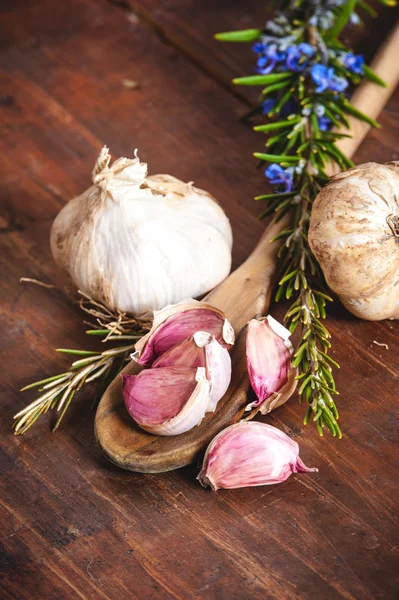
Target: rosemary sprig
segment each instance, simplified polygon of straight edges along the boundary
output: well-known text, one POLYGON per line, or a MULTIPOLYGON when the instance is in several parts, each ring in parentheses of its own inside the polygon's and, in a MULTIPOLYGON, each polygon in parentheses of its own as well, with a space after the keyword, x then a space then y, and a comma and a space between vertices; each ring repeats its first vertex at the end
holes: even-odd
POLYGON ((80 291, 81 297, 79 304, 82 310, 96 319, 94 324, 89 322, 90 329, 85 332, 89 335, 98 335, 102 337, 102 342, 128 340, 130 344, 118 345, 110 349, 96 352, 92 351, 60 348, 57 352, 81 357, 74 361, 67 371, 27 385, 21 391, 37 388, 40 393, 39 397, 15 415, 13 427, 16 435, 24 434, 36 421, 42 414, 46 414, 49 409, 56 409, 59 414, 52 431, 57 429, 76 393, 85 385, 95 381, 102 380, 103 386, 122 369, 130 354, 134 349, 134 344, 150 327, 150 320, 137 320, 119 311, 115 313, 103 305, 91 299, 80 291))
MULTIPOLYGON (((364 2, 354 0, 279 0, 280 10, 257 35, 255 29, 217 34, 217 39, 234 42, 255 41, 253 49, 257 55, 256 74, 234 80, 235 84, 264 86, 258 103, 246 116, 266 114, 269 118, 268 123, 255 126, 255 131, 267 134, 266 151, 254 153, 260 165, 268 165, 264 173, 274 187, 274 193, 258 196, 255 200, 268 203, 260 218, 272 215, 277 222, 288 212, 291 224, 276 236, 282 243, 279 253, 279 281, 276 293, 276 302, 284 298, 292 302, 285 316, 285 323, 292 333, 299 328, 300 334, 292 362, 298 370, 300 400, 306 401, 308 407, 304 420, 305 425, 312 417, 321 436, 327 427, 334 436, 342 437, 338 421, 338 412, 334 400, 337 393, 332 369, 339 366, 330 356, 330 333, 322 321, 326 316, 326 303, 333 300, 328 294, 322 273, 309 247, 308 234, 312 205, 319 191, 328 181, 327 166, 334 162, 342 171, 354 165, 342 152, 336 143, 345 135, 336 130, 342 126, 349 128, 348 115, 353 116, 366 122, 376 128, 378 124, 351 105, 344 91, 366 78, 381 86, 385 84, 364 62, 363 56, 352 54, 337 38, 349 20, 358 24, 357 8, 373 14, 373 9, 364 2)), ((379 0, 382 4, 393 6, 394 0, 379 0)))
POLYGON ((324 280, 307 242, 307 234, 312 200, 317 196, 319 185, 316 177, 305 170, 303 177, 303 185, 301 189, 299 208, 293 218, 293 229, 282 233, 281 237, 284 241, 280 249, 279 257, 282 276, 279 282, 276 299, 283 297, 294 300, 285 316, 286 325, 292 333, 299 327, 301 331, 294 356, 293 366, 298 368, 299 396, 309 404, 303 423, 307 424, 312 415, 320 435, 323 435, 323 429, 326 425, 334 436, 342 437, 338 422, 338 412, 333 398, 337 393, 331 366, 340 367, 328 354, 330 346, 330 333, 321 320, 326 317, 325 303, 333 300, 316 286, 324 280))

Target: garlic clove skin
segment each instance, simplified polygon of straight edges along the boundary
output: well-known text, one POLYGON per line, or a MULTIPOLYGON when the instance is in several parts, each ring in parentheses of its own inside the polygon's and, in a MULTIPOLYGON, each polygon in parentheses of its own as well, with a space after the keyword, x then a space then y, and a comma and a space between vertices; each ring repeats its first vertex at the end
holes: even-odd
POLYGON ((51 249, 56 263, 67 272, 77 287, 93 299, 101 302, 111 309, 139 315, 191 296, 199 296, 211 290, 229 274, 231 265, 232 232, 228 218, 213 197, 204 191, 166 175, 147 177, 147 164, 141 163, 137 155, 134 159, 120 158, 111 164, 108 148, 103 148, 93 171, 93 186, 64 206, 54 221, 51 234, 51 249))
POLYGON ((247 368, 251 385, 256 394, 258 399, 247 406, 245 411, 252 411, 249 417, 252 418, 259 410, 263 415, 285 403, 295 390, 297 385, 296 370, 291 367, 291 357, 293 348, 289 338, 291 334, 287 329, 272 317, 270 315, 261 319, 252 319, 247 325, 246 350, 247 368))
POLYGON ((213 226, 220 235, 225 239, 227 247, 231 250, 233 242, 232 231, 228 220, 223 210, 214 198, 207 191, 194 187, 192 182, 186 183, 173 176, 166 174, 156 174, 158 175, 147 176, 145 184, 154 193, 167 197, 176 204, 178 205, 182 202, 182 198, 189 198, 195 194, 196 199, 196 203, 192 203, 191 209, 193 218, 197 218, 197 202, 200 206, 200 209, 204 218, 208 213, 212 214, 213 222, 213 226))
POLYGON ((198 477, 201 484, 205 486, 209 485, 215 491, 221 488, 231 489, 276 484, 285 481, 292 473, 317 472, 317 468, 308 468, 299 457, 299 449, 298 444, 277 428, 264 423, 254 422, 240 422, 225 429, 218 434, 209 445, 204 458, 202 469, 198 477))
POLYGON ((200 423, 206 413, 212 409, 212 403, 210 397, 210 383, 206 378, 205 368, 201 367, 194 369, 186 367, 165 367, 161 368, 144 370, 137 375, 122 375, 123 383, 123 394, 126 407, 130 415, 141 428, 153 434, 161 436, 179 435, 188 431, 200 423))
POLYGON ((208 410, 214 411, 219 400, 223 397, 227 390, 231 380, 231 359, 228 350, 221 345, 212 334, 202 331, 197 331, 193 337, 174 346, 161 355, 152 365, 152 368, 167 367, 188 367, 193 368, 204 367, 207 380, 211 383, 210 394, 210 404, 208 410))
POLYGON ((308 237, 310 246, 320 265, 329 287, 337 294, 346 308, 359 318, 370 320, 399 319, 399 161, 386 164, 368 163, 359 165, 335 176, 319 193, 313 205, 308 237))
POLYGON ((218 342, 229 349, 235 342, 234 330, 220 310, 206 303, 193 300, 187 300, 171 306, 166 306, 160 311, 155 312, 153 325, 150 331, 135 344, 136 353, 132 356, 140 365, 148 367, 160 356, 174 346, 191 337, 198 331, 206 331, 214 335, 218 342))
MULTIPOLYGON (((211 382, 210 397, 210 406, 209 410, 213 412, 216 408, 218 402, 226 393, 230 383, 232 374, 232 369, 231 358, 228 350, 219 343, 213 335, 212 335, 205 344, 206 366, 207 379, 211 382)), ((204 341, 204 332, 197 332, 194 336, 194 340, 197 336, 197 343, 200 343, 198 338, 201 334, 204 341)))
POLYGON ((256 402, 248 404, 245 410, 245 415, 242 420, 245 421, 250 421, 259 413, 265 415, 281 406, 292 396, 296 389, 298 382, 296 378, 297 374, 298 374, 297 369, 290 367, 287 381, 278 391, 273 393, 264 401, 256 406, 256 402))

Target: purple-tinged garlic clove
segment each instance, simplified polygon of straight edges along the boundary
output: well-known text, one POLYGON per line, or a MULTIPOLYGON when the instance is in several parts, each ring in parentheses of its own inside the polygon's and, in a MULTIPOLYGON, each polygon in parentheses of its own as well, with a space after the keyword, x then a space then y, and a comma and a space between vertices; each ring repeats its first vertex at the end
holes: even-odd
POLYGON ((296 388, 296 370, 291 365, 292 345, 289 339, 290 333, 287 329, 272 317, 270 315, 261 319, 252 319, 247 325, 246 348, 247 369, 251 385, 257 396, 257 400, 251 403, 246 407, 246 411, 252 411, 250 418, 259 411, 264 415, 287 401, 296 388))
POLYGON ((209 485, 215 491, 221 488, 229 489, 276 484, 285 481, 292 473, 317 472, 317 468, 308 468, 299 457, 299 449, 298 444, 277 428, 263 423, 255 422, 240 422, 225 429, 218 434, 209 445, 204 458, 202 469, 198 477, 201 484, 205 486, 209 485))
POLYGON ((127 410, 136 423, 143 429, 156 435, 165 436, 178 435, 186 432, 200 423, 206 412, 214 410, 210 394, 211 383, 206 379, 205 368, 201 367, 196 369, 187 367, 160 367, 160 368, 144 370, 137 375, 122 375, 123 383, 123 396, 127 410))
POLYGON ((166 306, 162 310, 155 312, 153 325, 148 334, 139 340, 135 346, 136 352, 133 357, 140 365, 148 367, 160 356, 174 346, 191 337, 198 331, 206 331, 213 334, 220 344, 229 349, 233 345, 235 340, 234 331, 231 325, 220 310, 208 304, 194 300, 189 300, 170 306, 166 306))
POLYGON ((205 367, 206 377, 211 384, 210 394, 211 402, 215 409, 218 402, 225 394, 231 381, 231 359, 228 350, 219 343, 213 334, 203 331, 197 331, 193 337, 174 346, 158 357, 152 365, 152 368, 169 367, 189 367, 194 368, 205 367))
MULTIPOLYGON (((195 338, 196 334, 193 336, 184 340, 168 349, 167 351, 162 354, 152 363, 151 368, 170 367, 170 366, 179 367, 189 367, 191 368, 206 367, 206 357, 204 347, 205 344, 197 344, 195 338)), ((212 334, 206 333, 207 338, 213 338, 212 334)))

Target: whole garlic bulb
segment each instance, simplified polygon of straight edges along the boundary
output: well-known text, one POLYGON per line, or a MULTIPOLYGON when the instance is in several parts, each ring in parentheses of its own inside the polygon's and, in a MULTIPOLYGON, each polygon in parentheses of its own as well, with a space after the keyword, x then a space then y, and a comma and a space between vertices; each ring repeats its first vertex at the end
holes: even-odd
POLYGON ((311 248, 320 264, 329 287, 336 292, 347 309, 357 316, 367 320, 395 319, 399 318, 399 161, 382 165, 375 163, 363 164, 335 176, 327 186, 320 191, 313 206, 309 232, 309 241, 311 248))
POLYGON ((67 204, 56 217, 51 234, 51 249, 56 262, 67 272, 80 290, 111 308, 138 315, 187 298, 201 295, 213 288, 228 275, 231 265, 232 233, 229 221, 218 203, 207 193, 168 175, 147 176, 147 164, 141 163, 137 155, 134 159, 120 158, 111 165, 108 149, 103 147, 93 171, 93 186, 67 204))

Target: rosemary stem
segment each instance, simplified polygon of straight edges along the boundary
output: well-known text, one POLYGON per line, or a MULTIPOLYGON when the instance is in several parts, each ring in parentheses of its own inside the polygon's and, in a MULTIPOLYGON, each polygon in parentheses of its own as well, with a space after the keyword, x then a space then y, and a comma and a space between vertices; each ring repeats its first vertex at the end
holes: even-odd
POLYGON ((69 370, 63 373, 46 378, 26 386, 24 390, 43 387, 38 390, 46 392, 15 415, 13 427, 16 435, 24 434, 36 421, 39 417, 50 409, 56 409, 59 415, 53 430, 57 429, 76 393, 85 385, 104 377, 104 384, 108 383, 108 378, 111 373, 115 374, 123 368, 126 357, 134 350, 134 343, 150 329, 150 320, 140 321, 136 319, 118 311, 112 311, 97 301, 93 301, 83 293, 79 304, 84 312, 89 314, 96 319, 97 325, 89 324, 88 335, 97 335, 104 338, 100 341, 109 341, 118 342, 122 340, 130 340, 131 344, 122 346, 116 345, 112 348, 99 352, 80 350, 60 349, 65 354, 84 356, 71 363, 69 370))

